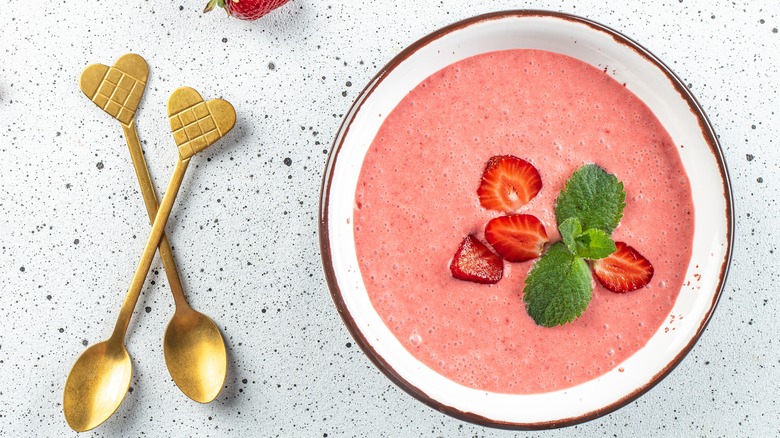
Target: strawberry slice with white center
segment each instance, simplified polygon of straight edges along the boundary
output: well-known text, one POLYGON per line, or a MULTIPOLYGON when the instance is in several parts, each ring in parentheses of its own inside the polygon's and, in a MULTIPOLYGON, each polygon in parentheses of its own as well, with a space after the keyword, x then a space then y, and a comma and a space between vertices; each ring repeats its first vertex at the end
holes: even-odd
POLYGON ((545 228, 537 217, 525 214, 515 214, 495 218, 489 221, 485 230, 485 238, 498 253, 506 260, 510 262, 521 262, 533 259, 540 256, 545 244, 549 241, 545 228))
POLYGON ((450 269, 453 277, 462 280, 486 284, 493 284, 498 282, 503 277, 503 260, 473 235, 468 235, 461 243, 450 265, 450 269))
POLYGON ((623 242, 615 241, 617 250, 608 257, 596 260, 593 264, 593 272, 601 284, 607 289, 613 292, 619 293, 623 293, 639 289, 647 285, 651 280, 654 273, 654 269, 651 263, 643 256, 633 248, 623 242))
POLYGON ((482 206, 486 209, 510 213, 526 204, 538 194, 542 187, 542 183, 540 175, 536 168, 528 161, 509 155, 503 155, 490 158, 483 173, 481 183, 477 192, 482 206))

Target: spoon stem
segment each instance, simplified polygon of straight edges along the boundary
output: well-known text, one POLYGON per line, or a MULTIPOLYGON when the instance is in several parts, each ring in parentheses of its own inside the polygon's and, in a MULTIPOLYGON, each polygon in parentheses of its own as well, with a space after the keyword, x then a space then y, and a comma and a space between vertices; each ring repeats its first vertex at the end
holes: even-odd
MULTIPOLYGON (((132 119, 129 125, 122 124, 124 135, 131 157, 150 222, 154 221, 159 207, 157 198, 135 125, 132 119)), ((166 234, 164 232, 159 245, 159 252, 175 304, 177 309, 188 306, 172 251, 166 234)))
POLYGON ((159 244, 164 234, 165 225, 171 212, 189 162, 189 158, 185 159, 178 158, 168 188, 165 193, 156 216, 154 220, 150 234, 127 294, 120 311, 114 331, 111 337, 116 342, 123 342, 132 314, 159 244))

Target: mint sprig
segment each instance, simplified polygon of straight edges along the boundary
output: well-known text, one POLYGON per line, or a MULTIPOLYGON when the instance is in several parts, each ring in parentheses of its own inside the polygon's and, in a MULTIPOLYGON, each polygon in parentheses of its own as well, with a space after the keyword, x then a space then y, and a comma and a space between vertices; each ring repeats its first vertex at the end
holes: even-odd
POLYGON ((527 311, 537 324, 548 327, 565 324, 580 316, 586 308, 592 297, 592 281, 587 263, 580 257, 573 255, 564 243, 559 242, 552 245, 547 251, 534 265, 527 276, 523 298, 526 304, 527 311))
POLYGON ((570 252, 574 255, 587 259, 598 259, 606 257, 613 253, 616 249, 616 245, 609 235, 603 231, 598 229, 590 229, 583 232, 582 227, 579 221, 576 217, 569 217, 558 227, 563 241, 570 252))
POLYGON ((563 221, 559 226, 559 233, 561 234, 562 240, 572 254, 578 254, 577 238, 582 234, 582 227, 580 221, 575 217, 571 217, 563 221))
POLYGON ((611 239, 610 235, 599 229, 589 229, 576 238, 577 247, 577 251, 576 255, 583 258, 592 260, 604 258, 616 251, 616 243, 611 239))
POLYGON ((610 233, 619 225, 625 205, 625 193, 623 185, 617 178, 596 165, 588 164, 574 172, 557 198, 555 208, 559 232, 563 240, 552 245, 531 268, 525 282, 523 298, 527 311, 537 324, 548 327, 566 324, 579 317, 586 309, 592 297, 592 280, 587 261, 607 257, 617 249, 610 233))
POLYGON ((625 204, 625 192, 622 183, 613 175, 608 173, 597 165, 589 164, 579 168, 568 181, 556 200, 555 210, 557 221, 559 226, 566 220, 572 217, 578 218, 583 230, 599 229, 610 235, 620 222, 625 204))

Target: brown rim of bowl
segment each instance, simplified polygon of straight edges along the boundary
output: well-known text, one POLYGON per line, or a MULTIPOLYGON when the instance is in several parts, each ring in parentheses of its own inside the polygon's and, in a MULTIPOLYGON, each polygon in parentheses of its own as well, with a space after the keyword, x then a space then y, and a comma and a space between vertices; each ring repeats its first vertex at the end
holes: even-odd
POLYGON ((383 68, 379 71, 358 96, 344 119, 329 154, 321 189, 319 236, 322 260, 328 285, 339 313, 352 336, 372 362, 392 381, 402 389, 422 402, 438 411, 459 419, 480 425, 498 428, 520 430, 537 430, 564 427, 589 421, 612 412, 633 401, 657 384, 675 368, 695 345, 709 322, 723 291, 731 260, 733 244, 733 198, 729 176, 721 148, 710 123, 699 103, 679 78, 661 61, 644 47, 617 31, 588 19, 565 13, 540 10, 513 10, 494 12, 469 18, 444 27, 416 41, 396 56, 383 68), (388 362, 376 352, 357 326, 344 301, 333 267, 329 240, 328 209, 333 171, 346 135, 356 114, 378 84, 400 64, 420 49, 443 36, 474 24, 512 17, 550 17, 586 25, 595 30, 610 35, 616 42, 633 50, 662 71, 671 82, 697 118, 701 132, 718 164, 726 202, 727 236, 728 247, 724 261, 721 267, 718 286, 708 311, 690 342, 658 373, 647 383, 626 396, 608 405, 579 416, 550 421, 530 423, 515 423, 495 420, 454 408, 430 397, 420 389, 411 384, 392 368, 388 362))

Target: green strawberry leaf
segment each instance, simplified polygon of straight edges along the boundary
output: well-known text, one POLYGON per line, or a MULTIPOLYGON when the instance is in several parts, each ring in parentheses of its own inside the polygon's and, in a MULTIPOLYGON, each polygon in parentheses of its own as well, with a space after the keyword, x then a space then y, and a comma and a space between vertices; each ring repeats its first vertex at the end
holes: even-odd
POLYGON ((578 219, 583 230, 598 229, 610 234, 619 224, 625 205, 625 192, 622 183, 613 175, 608 173, 597 165, 589 164, 583 166, 573 173, 556 200, 555 211, 559 227, 568 219, 574 217, 578 219))
POLYGON ((609 235, 598 229, 589 229, 577 237, 575 241, 577 249, 576 255, 586 259, 598 259, 607 257, 616 251, 616 245, 609 235))
POLYGON ((556 242, 547 251, 532 267, 526 279, 523 299, 526 304, 526 310, 538 325, 549 327, 565 324, 574 320, 583 313, 592 297, 592 282, 590 273, 587 263, 581 258, 572 254, 564 243, 556 242))
POLYGON ((579 220, 575 217, 570 217, 564 221, 559 226, 559 232, 561 235, 562 239, 566 246, 572 254, 577 255, 578 253, 577 244, 576 240, 582 233, 582 228, 579 220))

